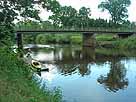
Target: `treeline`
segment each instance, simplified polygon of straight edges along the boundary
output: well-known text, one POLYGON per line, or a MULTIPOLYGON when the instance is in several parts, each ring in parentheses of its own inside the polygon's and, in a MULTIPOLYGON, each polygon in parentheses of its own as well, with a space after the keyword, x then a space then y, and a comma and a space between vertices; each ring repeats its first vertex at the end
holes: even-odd
POLYGON ((103 11, 107 10, 111 16, 110 21, 99 18, 100 19, 92 19, 91 16, 91 10, 90 8, 82 7, 78 10, 77 10, 71 6, 62 6, 58 1, 54 0, 47 0, 47 5, 46 3, 47 10, 51 11, 53 15, 49 16, 49 20, 51 20, 54 26, 57 27, 71 28, 86 29, 92 27, 121 27, 121 26, 130 28, 131 27, 132 27, 134 23, 131 26, 131 23, 127 20, 128 16, 128 12, 127 7, 129 7, 131 3, 131 1, 129 0, 103 0, 97 7, 103 11))
POLYGON ((91 9, 86 7, 82 7, 78 10, 77 10, 71 6, 63 6, 56 0, 46 0, 46 2, 44 5, 47 11, 53 12, 52 13, 51 17, 50 15, 47 21, 42 21, 38 22, 30 21, 28 17, 25 18, 23 22, 19 22, 17 25, 17 29, 19 25, 21 29, 25 28, 25 26, 27 29, 29 24, 29 29, 30 28, 32 29, 32 28, 33 27, 37 29, 58 29, 56 28, 63 29, 89 29, 93 27, 98 28, 98 27, 103 28, 123 28, 134 29, 136 26, 136 24, 133 22, 129 22, 131 21, 127 20, 128 16, 128 12, 127 7, 129 7, 131 3, 130 0, 109 0, 107 1, 103 0, 97 7, 103 11, 107 10, 111 16, 110 20, 102 19, 103 18, 93 19, 91 16, 91 9), (30 25, 32 25, 32 27, 31 28, 30 25))
POLYGON ((115 25, 112 21, 99 18, 100 19, 89 19, 87 23, 86 23, 87 25, 82 26, 79 24, 80 25, 72 23, 75 25, 73 27, 72 25, 66 26, 59 26, 55 24, 55 25, 51 22, 49 20, 40 22, 38 22, 30 20, 25 21, 21 21, 17 23, 16 24, 14 29, 19 30, 34 30, 32 29, 37 30, 41 29, 46 30, 61 29, 69 29, 73 30, 76 29, 80 30, 85 29, 89 30, 90 28, 90 30, 93 29, 112 29, 116 28, 115 29, 119 28, 130 30, 136 30, 136 23, 134 22, 126 21, 121 24, 119 24, 115 25))

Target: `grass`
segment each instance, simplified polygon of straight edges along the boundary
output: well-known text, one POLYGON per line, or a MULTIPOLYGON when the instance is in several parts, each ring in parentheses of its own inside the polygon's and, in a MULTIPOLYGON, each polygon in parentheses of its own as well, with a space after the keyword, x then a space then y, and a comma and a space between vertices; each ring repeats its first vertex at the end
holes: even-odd
POLYGON ((114 48, 123 49, 136 49, 136 36, 134 35, 124 39, 120 38, 119 38, 116 36, 111 34, 107 35, 109 34, 104 34, 102 35, 98 35, 96 36, 96 40, 99 46, 100 45, 102 47, 114 48))
POLYGON ((80 35, 74 35, 76 36, 71 36, 70 42, 72 43, 70 44, 82 44, 82 36, 80 35))
POLYGON ((136 49, 136 36, 134 35, 132 36, 131 36, 125 39, 121 39, 115 42, 114 41, 114 46, 118 47, 116 48, 127 49, 136 49))
POLYGON ((100 34, 96 36, 96 40, 99 41, 111 41, 115 40, 114 37, 114 35, 112 34, 100 34))
POLYGON ((32 74, 30 71, 30 70, 29 66, 25 65, 23 61, 21 59, 17 59, 17 56, 14 54, 9 51, 11 50, 0 49, 0 102, 61 102, 61 97, 62 99, 61 93, 59 89, 51 90, 53 91, 46 89, 48 88, 42 87, 44 88, 40 88, 38 83, 36 80, 32 80, 32 74))

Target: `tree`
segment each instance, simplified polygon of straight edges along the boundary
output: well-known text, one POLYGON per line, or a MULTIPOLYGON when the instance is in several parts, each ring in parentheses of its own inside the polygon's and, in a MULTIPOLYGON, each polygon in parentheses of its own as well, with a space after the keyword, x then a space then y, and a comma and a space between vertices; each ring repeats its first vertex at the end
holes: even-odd
POLYGON ((46 2, 46 4, 44 5, 47 9, 48 10, 49 10, 54 13, 58 13, 60 10, 61 5, 60 5, 58 1, 54 0, 45 0, 46 2))
POLYGON ((90 8, 82 7, 79 9, 79 13, 78 16, 80 20, 79 24, 80 22, 79 26, 80 24, 80 26, 82 29, 88 27, 88 23, 90 18, 88 17, 92 15, 91 14, 90 12, 91 12, 90 8))
POLYGON ((60 6, 58 11, 57 12, 53 12, 53 15, 48 18, 52 20, 54 25, 56 26, 60 26, 64 27, 69 28, 74 26, 75 17, 77 16, 77 11, 73 8, 70 6, 60 6))
POLYGON ((42 5, 43 9, 44 8, 46 7, 45 3, 46 5, 47 0, 0 0, 0 43, 4 38, 7 39, 7 36, 10 40, 12 35, 13 36, 14 36, 13 33, 14 29, 13 28, 14 25, 13 21, 17 19, 19 18, 17 17, 21 17, 26 19, 33 18, 37 20, 40 20, 40 17, 38 16, 39 12, 39 9, 34 6, 37 5, 42 5))
POLYGON ((129 0, 105 0, 104 2, 100 2, 102 3, 98 5, 99 6, 97 7, 102 9, 102 11, 108 10, 109 14, 110 13, 112 21, 115 25, 118 24, 123 23, 121 22, 125 21, 126 17, 127 19, 128 17, 127 11, 128 12, 127 8, 131 3, 131 1, 129 0))
POLYGON ((49 19, 53 21, 53 25, 55 28, 59 26, 61 23, 60 19, 59 18, 59 14, 61 6, 58 1, 54 0, 48 0, 48 2, 46 2, 46 6, 47 10, 49 10, 54 14, 50 16, 49 15, 49 19))

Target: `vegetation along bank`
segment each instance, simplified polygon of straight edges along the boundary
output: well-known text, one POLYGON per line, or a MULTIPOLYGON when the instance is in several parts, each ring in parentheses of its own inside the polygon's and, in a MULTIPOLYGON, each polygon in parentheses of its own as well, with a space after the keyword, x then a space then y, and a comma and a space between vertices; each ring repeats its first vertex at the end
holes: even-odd
POLYGON ((58 89, 52 90, 52 91, 46 88, 46 86, 44 86, 41 88, 40 89, 39 83, 41 82, 38 82, 32 78, 32 74, 33 74, 30 69, 30 66, 24 64, 24 63, 21 59, 17 59, 17 56, 9 50, 5 49, 0 49, 0 59, 3 59, 1 60, 0 61, 0 102, 61 102, 61 91, 58 89))

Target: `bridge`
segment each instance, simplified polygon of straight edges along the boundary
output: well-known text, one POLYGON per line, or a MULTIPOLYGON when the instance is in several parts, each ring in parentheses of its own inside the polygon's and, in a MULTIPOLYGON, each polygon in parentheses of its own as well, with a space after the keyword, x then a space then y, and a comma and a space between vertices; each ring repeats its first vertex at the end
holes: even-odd
POLYGON ((17 30, 16 33, 17 40, 17 44, 19 49, 23 49, 22 39, 22 35, 25 34, 36 34, 37 32, 37 34, 41 33, 39 34, 51 33, 51 34, 53 33, 58 34, 63 33, 67 34, 74 33, 72 34, 77 33, 82 33, 83 35, 83 46, 90 47, 95 47, 95 34, 116 34, 120 37, 125 38, 123 37, 127 37, 131 35, 136 34, 136 31, 123 31, 107 30, 17 30))

